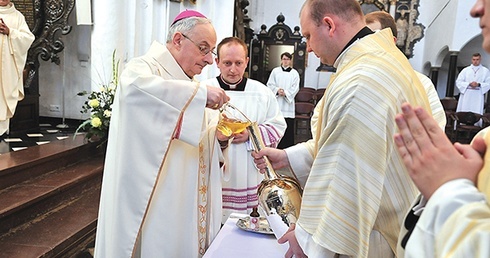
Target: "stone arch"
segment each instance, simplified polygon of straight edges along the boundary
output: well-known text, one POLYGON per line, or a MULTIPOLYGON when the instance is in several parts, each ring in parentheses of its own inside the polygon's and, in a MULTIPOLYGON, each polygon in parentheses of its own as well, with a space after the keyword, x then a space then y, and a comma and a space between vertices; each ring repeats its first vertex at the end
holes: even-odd
POLYGON ((430 72, 431 72, 432 65, 430 61, 426 61, 423 65, 423 68, 422 73, 426 75, 430 76, 430 72))
POLYGON ((440 49, 432 62, 434 65, 434 67, 441 67, 444 61, 444 60, 449 53, 449 48, 446 44, 444 47, 443 45, 440 49))

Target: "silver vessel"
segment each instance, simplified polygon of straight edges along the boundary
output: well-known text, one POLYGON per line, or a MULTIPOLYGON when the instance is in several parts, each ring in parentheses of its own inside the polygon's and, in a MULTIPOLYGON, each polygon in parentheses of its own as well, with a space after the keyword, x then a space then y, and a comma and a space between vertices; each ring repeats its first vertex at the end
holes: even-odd
MULTIPOLYGON (((279 175, 272 167, 267 157, 264 157, 267 165, 266 170, 264 174, 265 178, 261 183, 257 191, 259 200, 259 204, 264 211, 268 214, 272 214, 274 208, 278 215, 282 218, 283 222, 288 226, 299 218, 302 197, 302 189, 297 179, 289 176, 279 175)), ((249 137, 253 144, 256 151, 260 151, 264 146, 257 123, 253 122, 247 129, 249 133, 249 137)))

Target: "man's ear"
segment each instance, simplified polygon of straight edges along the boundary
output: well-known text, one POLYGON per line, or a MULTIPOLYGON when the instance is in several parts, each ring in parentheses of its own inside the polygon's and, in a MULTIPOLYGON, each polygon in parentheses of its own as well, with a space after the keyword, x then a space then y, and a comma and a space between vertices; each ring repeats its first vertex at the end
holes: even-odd
POLYGON ((173 34, 172 39, 172 43, 175 47, 180 48, 181 44, 181 42, 183 39, 183 37, 181 33, 177 32, 173 34))
POLYGON ((329 16, 325 16, 323 19, 323 21, 324 25, 328 27, 329 33, 327 34, 332 35, 333 31, 334 33, 336 29, 336 25, 333 19, 329 16))

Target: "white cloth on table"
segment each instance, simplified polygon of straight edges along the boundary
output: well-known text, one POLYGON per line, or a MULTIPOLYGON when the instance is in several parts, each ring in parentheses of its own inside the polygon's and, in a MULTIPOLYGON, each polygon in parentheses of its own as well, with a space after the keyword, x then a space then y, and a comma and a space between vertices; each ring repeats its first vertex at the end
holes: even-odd
POLYGON ((226 258, 230 257, 237 258, 283 258, 288 248, 288 244, 278 244, 276 238, 272 235, 245 231, 245 230, 238 228, 236 224, 239 218, 244 218, 248 216, 244 214, 232 213, 208 249, 203 258, 226 258))

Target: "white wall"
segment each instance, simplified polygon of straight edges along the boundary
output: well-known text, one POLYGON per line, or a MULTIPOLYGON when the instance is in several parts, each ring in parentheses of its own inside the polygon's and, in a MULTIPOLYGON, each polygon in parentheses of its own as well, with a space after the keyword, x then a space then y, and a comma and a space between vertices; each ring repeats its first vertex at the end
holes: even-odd
MULTIPOLYGON (((74 27, 69 34, 61 37, 65 45, 64 51, 59 54, 62 62, 59 66, 49 62, 41 61, 39 89, 40 93, 40 116, 57 117, 63 117, 74 119, 86 119, 89 114, 81 114, 80 110, 86 98, 77 96, 77 92, 95 90, 99 89, 100 84, 109 82, 111 78, 111 71, 112 52, 116 49, 121 62, 121 70, 130 58, 144 54, 154 39, 164 43, 166 39, 167 28, 175 16, 181 11, 187 9, 199 10, 212 20, 217 32, 218 41, 232 34, 234 0, 199 0, 195 6, 186 1, 179 3, 171 2, 167 0, 105 0, 103 1, 92 1, 92 13, 93 25, 76 26, 76 9, 71 14, 68 23, 74 27), (62 107, 61 112, 50 112, 50 105, 56 105, 62 107), (88 59, 88 63, 79 59, 88 59), (65 86, 63 99, 63 84, 65 86)), ((218 75, 214 65, 203 72, 203 79, 218 75)))
MULTIPOLYGON (((112 50, 118 49, 123 64, 132 57, 144 53, 153 39, 164 41, 168 24, 177 13, 186 8, 200 10, 212 19, 217 31, 218 41, 232 33, 233 0, 218 1, 208 0, 199 0, 197 5, 191 5, 187 0, 180 4, 163 0, 105 0, 92 2, 94 26, 76 26, 75 9, 70 16, 70 24, 73 28, 69 35, 62 36, 61 40, 65 43, 65 49, 60 55, 62 63, 58 66, 50 62, 41 61, 40 74, 40 116, 62 117, 63 112, 50 112, 50 105, 64 106, 65 118, 82 119, 88 117, 79 112, 85 99, 75 95, 80 91, 96 88, 98 83, 110 79, 110 66, 112 50), (141 25, 126 26, 137 18, 141 25), (151 27, 140 26, 146 23, 153 23, 151 27), (65 99, 62 98, 63 86, 65 85, 65 99), (87 57, 89 62, 80 62, 87 57), (113 18, 119 15, 119 19, 113 18)), ((424 38, 414 45, 414 56, 410 61, 414 69, 426 73, 423 69, 428 62, 433 66, 440 67, 438 87, 439 96, 444 97, 447 82, 448 50, 459 52, 458 66, 468 66, 472 52, 479 52, 483 54, 482 64, 490 68, 490 58, 481 48, 481 34, 477 19, 471 18, 469 12, 476 0, 420 0, 418 23, 425 25, 424 38)), ((249 17, 252 18, 251 27, 256 32, 260 31, 260 26, 265 23, 268 29, 277 22, 276 18, 281 12, 285 17, 285 23, 292 28, 299 25, 299 12, 304 1, 292 0, 251 0, 247 9, 249 17)), ((329 73, 315 71, 321 61, 310 52, 305 73, 305 87, 324 88, 329 82, 329 73)), ((203 71, 202 79, 217 75, 218 72, 214 65, 203 71)))
MULTIPOLYGON (((420 0, 420 5, 419 9, 420 15, 417 22, 422 23, 426 28, 424 32, 424 38, 419 42, 415 44, 414 52, 414 56, 410 61, 416 70, 421 70, 425 62, 429 62, 435 67, 441 66, 442 58, 438 56, 442 49, 446 48, 450 51, 459 51, 472 39, 481 33, 478 23, 478 19, 475 19, 470 16, 470 10, 476 0, 446 0, 442 1, 424 0, 420 0)), ((480 50, 475 52, 481 52, 481 48, 480 50)))
MULTIPOLYGON (((438 93, 441 98, 445 96, 448 82, 449 55, 453 52, 458 54, 457 67, 463 67, 471 64, 471 55, 476 52, 482 53, 482 65, 489 67, 490 63, 490 57, 481 47, 482 41, 481 30, 479 26, 479 20, 470 16, 470 11, 476 0, 447 0, 441 1, 425 0, 421 0, 419 11, 421 13, 419 21, 426 26, 425 35, 422 41, 415 45, 415 57, 410 60, 415 69, 422 67, 425 63, 429 62, 433 67, 440 67, 437 86, 438 93)), ((457 88, 454 88, 455 95, 459 93, 457 88)))
POLYGON ((72 25, 72 31, 67 35, 62 36, 61 39, 65 45, 65 49, 59 55, 61 62, 59 66, 51 62, 40 60, 39 81, 40 104, 39 111, 40 116, 55 117, 62 117, 65 111, 65 118, 82 119, 82 115, 80 111, 85 99, 76 95, 79 92, 85 90, 89 91, 91 86, 90 62, 80 62, 79 58, 84 59, 90 56, 90 36, 91 26, 76 26, 76 20, 75 11, 73 11, 69 19, 69 24, 72 25), (57 105, 61 107, 61 112, 54 112, 50 111, 50 105, 57 105), (65 97, 63 101, 63 89, 65 97))

